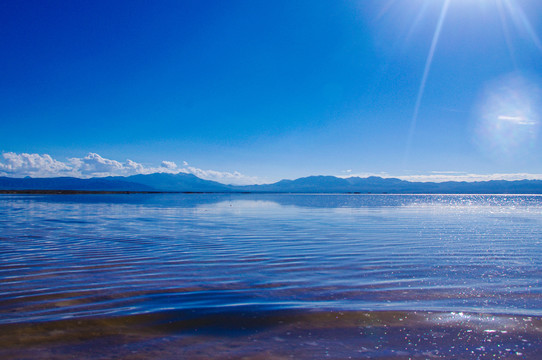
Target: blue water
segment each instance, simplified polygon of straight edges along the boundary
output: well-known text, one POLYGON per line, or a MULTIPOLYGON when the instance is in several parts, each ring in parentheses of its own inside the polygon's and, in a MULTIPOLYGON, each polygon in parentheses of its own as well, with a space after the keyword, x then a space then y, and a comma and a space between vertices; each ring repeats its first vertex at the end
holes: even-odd
POLYGON ((374 311, 383 310, 457 311, 542 316, 542 196, 336 195, 172 194, 132 194, 127 195, 1 195, 0 204, 0 324, 52 321, 63 319, 104 317, 202 309, 218 312, 240 308, 258 311, 297 309, 374 311))

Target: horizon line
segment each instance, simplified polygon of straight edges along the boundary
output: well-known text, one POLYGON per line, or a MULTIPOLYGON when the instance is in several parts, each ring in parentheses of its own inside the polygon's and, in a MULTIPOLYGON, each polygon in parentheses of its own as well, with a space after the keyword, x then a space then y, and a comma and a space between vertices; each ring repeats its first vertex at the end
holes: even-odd
POLYGON ((158 172, 121 175, 110 174, 99 176, 73 176, 60 174, 48 176, 35 176, 29 175, 11 176, 8 174, 0 172, 0 178, 19 179, 46 179, 65 178, 85 180, 95 179, 118 178, 127 178, 135 176, 144 176, 160 174, 169 175, 177 175, 181 174, 194 176, 199 179, 218 183, 222 185, 237 187, 271 185, 283 181, 293 181, 315 177, 332 177, 338 179, 349 179, 353 178, 366 179, 372 178, 387 179, 393 179, 413 183, 444 183, 448 182, 465 183, 475 183, 495 181, 504 181, 508 182, 523 181, 542 181, 542 174, 517 173, 487 174, 440 175, 436 174, 426 175, 408 175, 398 176, 379 174, 326 175, 325 174, 309 175, 291 179, 285 178, 273 182, 265 183, 235 184, 202 178, 192 173, 180 171, 176 172, 156 171, 158 172))

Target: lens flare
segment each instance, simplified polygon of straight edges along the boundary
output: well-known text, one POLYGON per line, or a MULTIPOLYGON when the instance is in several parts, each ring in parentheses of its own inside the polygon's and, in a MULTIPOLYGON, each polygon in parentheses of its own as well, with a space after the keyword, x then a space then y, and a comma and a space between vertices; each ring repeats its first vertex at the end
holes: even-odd
MULTIPOLYGON (((534 87, 523 79, 518 78, 505 80, 488 91, 477 126, 475 142, 479 145, 482 150, 500 159, 511 159, 523 154, 530 152, 538 136, 539 112, 535 109, 534 90, 538 93, 538 88, 534 87)), ((440 39, 443 26, 451 9, 456 10, 472 10, 474 4, 482 15, 491 14, 490 9, 496 9, 502 28, 503 41, 508 49, 513 67, 516 71, 521 68, 520 60, 517 55, 516 41, 522 38, 535 48, 542 52, 542 42, 520 3, 513 0, 439 0, 437 4, 442 4, 437 24, 434 30, 430 49, 425 61, 424 69, 419 85, 407 135, 403 163, 405 167, 408 163, 414 137, 428 79, 440 39)), ((426 6, 432 0, 419 0, 422 5, 415 19, 411 31, 424 15, 426 6)), ((389 11, 396 2, 390 0, 381 15, 389 11)))
POLYGON ((415 130, 421 104, 425 90, 427 80, 431 67, 436 48, 438 44, 441 32, 448 10, 450 0, 445 0, 443 5, 441 11, 435 32, 434 32, 431 45, 430 50, 425 63, 424 70, 418 90, 414 111, 410 124, 409 131, 407 137, 407 141, 404 159, 405 164, 408 160, 411 145, 415 130))
POLYGON ((540 113, 538 104, 540 99, 540 90, 538 86, 523 76, 515 74, 507 76, 489 84, 486 89, 481 99, 476 118, 474 140, 482 152, 497 160, 511 161, 527 155, 531 152, 536 144, 540 122, 540 113))

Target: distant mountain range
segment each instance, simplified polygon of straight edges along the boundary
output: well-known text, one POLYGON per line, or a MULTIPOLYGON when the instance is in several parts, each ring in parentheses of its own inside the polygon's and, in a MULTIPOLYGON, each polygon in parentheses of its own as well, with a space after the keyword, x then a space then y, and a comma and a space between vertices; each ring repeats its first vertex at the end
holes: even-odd
POLYGON ((402 194, 409 193, 418 194, 422 193, 457 194, 479 194, 483 193, 496 194, 535 194, 542 193, 542 180, 531 180, 509 181, 500 180, 477 182, 456 182, 452 181, 446 182, 411 182, 393 178, 370 177, 364 178, 355 177, 345 178, 340 178, 332 176, 311 176, 292 180, 283 180, 273 184, 263 185, 254 185, 241 187, 246 191, 257 192, 291 192, 314 193, 379 193, 402 194))
POLYGON ((18 178, 0 177, 0 190, 21 191, 29 190, 40 191, 60 190, 75 191, 111 191, 158 192, 247 192, 270 193, 371 193, 376 194, 387 193, 392 194, 419 193, 459 194, 542 194, 542 180, 530 180, 508 181, 501 180, 477 182, 411 182, 393 178, 368 177, 364 178, 355 177, 347 178, 340 178, 332 176, 313 176, 301 178, 294 180, 282 180, 273 184, 243 186, 225 185, 220 183, 199 178, 194 175, 181 173, 173 174, 156 173, 147 175, 137 175, 125 177, 108 177, 84 179, 67 177, 47 178, 18 178))
POLYGON ((231 192, 233 187, 212 181, 204 180, 193 175, 184 173, 174 174, 155 173, 146 175, 136 175, 125 177, 105 177, 84 179, 69 177, 43 178, 30 178, 32 177, 18 178, 0 177, 0 190, 67 190, 90 191, 148 191, 171 192, 231 192))

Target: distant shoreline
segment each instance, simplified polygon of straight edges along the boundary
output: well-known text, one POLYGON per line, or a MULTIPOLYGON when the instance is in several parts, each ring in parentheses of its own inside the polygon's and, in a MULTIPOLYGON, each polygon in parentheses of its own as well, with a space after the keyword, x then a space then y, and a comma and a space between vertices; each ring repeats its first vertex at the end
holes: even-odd
MULTIPOLYGON (((174 192, 156 191, 102 191, 80 190, 0 190, 0 194, 38 194, 61 195, 88 194, 150 194, 173 193, 191 193, 191 192, 174 192)), ((198 192, 192 192, 193 194, 198 192)))
POLYGON ((26 189, 28 190, 0 190, 0 195, 78 195, 118 195, 141 194, 233 194, 264 194, 268 195, 272 194, 293 195, 466 195, 480 195, 489 196, 493 195, 528 196, 542 196, 540 193, 504 192, 482 192, 478 193, 472 192, 419 192, 332 192, 297 192, 263 191, 172 191, 123 191, 105 190, 103 191, 95 190, 36 190, 26 189))

